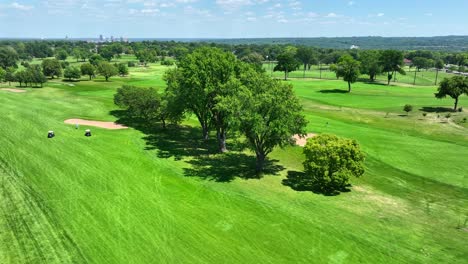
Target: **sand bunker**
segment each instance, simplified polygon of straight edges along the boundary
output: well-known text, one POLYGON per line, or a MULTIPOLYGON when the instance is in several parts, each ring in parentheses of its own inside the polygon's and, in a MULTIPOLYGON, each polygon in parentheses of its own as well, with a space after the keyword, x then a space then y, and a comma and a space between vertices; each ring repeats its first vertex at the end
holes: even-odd
POLYGON ((11 88, 1 88, 0 90, 3 90, 16 93, 22 93, 26 92, 26 90, 11 88))
POLYGON ((304 147, 306 145, 308 137, 309 138, 311 138, 317 135, 317 134, 312 133, 308 133, 305 137, 301 137, 301 136, 296 134, 296 135, 293 136, 293 138, 296 142, 296 144, 302 147, 304 147))
POLYGON ((102 128, 115 130, 118 129, 124 129, 128 128, 128 127, 112 122, 96 121, 80 119, 68 119, 64 121, 64 123, 69 124, 77 124, 81 125, 98 127, 102 128))

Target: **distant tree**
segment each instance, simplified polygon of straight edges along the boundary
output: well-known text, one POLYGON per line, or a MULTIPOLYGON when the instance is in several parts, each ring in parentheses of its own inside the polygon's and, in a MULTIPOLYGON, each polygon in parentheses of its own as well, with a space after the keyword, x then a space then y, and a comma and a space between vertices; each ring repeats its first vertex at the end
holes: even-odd
POLYGON ((291 50, 287 50, 277 56, 277 58, 278 64, 274 67, 273 71, 280 71, 284 72, 284 80, 287 80, 289 73, 290 72, 295 71, 300 66, 300 62, 296 59, 296 53, 291 50))
POLYGON ((375 50, 365 50, 361 52, 360 53, 360 59, 359 59, 361 67, 360 68, 361 73, 369 75, 370 81, 374 81, 376 76, 381 73, 382 73, 382 67, 380 64, 380 52, 375 50))
POLYGON ((102 61, 104 62, 100 62, 97 68, 97 73, 106 78, 104 79, 107 81, 108 81, 110 77, 114 76, 118 74, 118 72, 117 68, 108 62, 102 61))
POLYGON ((408 116, 409 112, 411 112, 413 110, 413 106, 412 105, 406 104, 403 108, 403 109, 407 114, 408 116))
POLYGON ((401 51, 391 50, 386 50, 381 52, 380 59, 380 63, 382 67, 382 71, 387 73, 388 85, 389 85, 392 78, 395 78, 395 75, 397 72, 401 74, 405 75, 406 73, 403 68, 404 62, 403 63, 404 56, 402 52, 401 51))
POLYGON ((115 65, 117 67, 119 75, 121 76, 125 76, 128 75, 129 72, 127 64, 123 63, 120 63, 115 65))
POLYGON ((260 54, 256 52, 252 52, 254 53, 250 53, 242 57, 240 60, 244 62, 252 64, 255 68, 256 70, 261 71, 263 70, 263 65, 264 57, 260 54))
POLYGON ((351 92, 351 83, 352 83, 356 82, 359 77, 360 73, 359 69, 360 67, 360 62, 359 62, 354 59, 349 55, 343 55, 339 60, 337 65, 333 68, 336 73, 337 78, 338 77, 343 77, 343 80, 347 82, 348 84, 348 92, 351 92))
POLYGON ((89 57, 89 63, 90 63, 94 66, 96 67, 100 64, 99 63, 105 60, 102 56, 98 54, 95 54, 89 57))
POLYGON ((440 70, 443 69, 444 69, 445 65, 443 60, 441 59, 437 59, 439 60, 436 60, 435 64, 436 72, 435 85, 437 85, 438 79, 438 75, 440 70))
POLYGON ((47 76, 53 79, 54 77, 58 77, 61 76, 62 72, 62 68, 60 62, 56 59, 44 59, 42 62, 43 73, 47 76))
POLYGON ((0 68, 0 82, 3 82, 5 79, 6 74, 6 70, 5 70, 2 68, 0 68))
POLYGON ((459 98, 459 96, 463 94, 468 95, 468 77, 456 76, 454 76, 450 78, 445 78, 439 85, 438 91, 435 95, 435 97, 440 99, 449 96, 455 100, 454 107, 454 111, 458 110, 457 109, 458 102, 459 98))
POLYGON ((57 51, 55 57, 58 61, 59 60, 65 61, 67 59, 68 55, 68 54, 65 50, 61 49, 57 51))
POLYGON ((89 76, 89 80, 91 80, 94 75, 95 75, 96 69, 91 63, 83 63, 85 64, 81 64, 80 68, 82 76, 83 75, 87 75, 89 76))
POLYGON ((156 89, 152 88, 141 88, 132 86, 124 85, 123 87, 119 88, 114 96, 114 103, 121 108, 125 108, 130 116, 134 118, 139 118, 144 121, 149 122, 154 121, 157 117, 160 110, 161 104, 161 97, 156 89))
POLYGON ((303 65, 303 78, 305 78, 305 73, 308 65, 315 59, 314 56, 315 55, 314 50, 310 47, 302 46, 297 49, 296 57, 303 65))
POLYGON ((27 86, 27 84, 29 81, 29 79, 25 70, 24 69, 16 72, 15 73, 14 77, 17 82, 18 82, 20 87, 22 87, 23 83, 27 86))
POLYGON ((135 54, 135 55, 140 62, 141 63, 142 63, 146 66, 148 62, 151 63, 153 63, 157 61, 157 53, 155 49, 142 49, 144 50, 137 51, 135 54))
POLYGON ((364 173, 364 163, 365 155, 361 150, 359 144, 354 140, 340 138, 334 135, 324 134, 308 139, 303 151, 305 158, 304 164, 305 176, 303 180, 304 187, 318 190, 326 194, 336 194, 346 189, 349 185, 349 179, 352 177, 361 177, 364 173))
POLYGON ((101 57, 108 61, 111 61, 115 54, 114 50, 109 46, 101 46, 98 51, 99 55, 101 55, 101 57))
POLYGON ((11 86, 11 82, 15 82, 17 81, 15 77, 15 68, 13 67, 8 67, 5 72, 5 74, 4 78, 5 82, 8 82, 8 85, 11 86))
POLYGON ((17 68, 17 63, 19 59, 19 56, 17 52, 11 47, 0 47, 0 67, 4 69, 8 69, 6 68, 11 67, 17 68))
POLYGON ((184 47, 175 47, 172 51, 172 53, 174 57, 176 60, 180 60, 183 57, 189 53, 189 52, 188 48, 184 47))
POLYGON ((282 147, 291 144, 291 137, 295 134, 304 134, 304 129, 307 123, 302 113, 302 105, 294 93, 292 86, 270 78, 266 73, 258 72, 253 69, 246 69, 241 75, 240 79, 230 83, 230 88, 235 91, 229 96, 224 97, 218 105, 227 112, 232 119, 232 125, 244 135, 247 141, 249 148, 256 153, 256 170, 257 174, 262 174, 267 156, 278 146, 282 147))
POLYGON ((26 73, 31 84, 32 87, 32 84, 39 85, 41 86, 39 87, 43 87, 43 83, 47 82, 47 79, 39 65, 32 65, 26 69, 26 73))
POLYGON ((81 77, 81 72, 80 68, 79 68, 75 66, 68 66, 64 71, 64 77, 71 81, 73 79, 80 79, 81 77))

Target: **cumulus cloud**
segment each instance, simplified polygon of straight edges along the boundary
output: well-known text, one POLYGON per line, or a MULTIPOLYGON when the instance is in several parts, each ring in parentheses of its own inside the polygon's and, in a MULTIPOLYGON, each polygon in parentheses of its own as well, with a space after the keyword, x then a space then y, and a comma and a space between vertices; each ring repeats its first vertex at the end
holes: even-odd
POLYGON ((31 5, 24 5, 17 2, 14 2, 10 4, 10 7, 15 9, 23 11, 27 11, 32 9, 35 8, 31 5))

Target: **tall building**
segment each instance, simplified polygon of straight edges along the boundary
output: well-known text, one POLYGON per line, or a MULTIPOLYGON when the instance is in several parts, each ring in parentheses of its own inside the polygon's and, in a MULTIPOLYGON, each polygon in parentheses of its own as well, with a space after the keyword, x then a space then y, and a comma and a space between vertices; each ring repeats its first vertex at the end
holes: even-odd
POLYGON ((103 39, 103 36, 102 33, 99 37, 99 39, 101 42, 105 39, 103 39))

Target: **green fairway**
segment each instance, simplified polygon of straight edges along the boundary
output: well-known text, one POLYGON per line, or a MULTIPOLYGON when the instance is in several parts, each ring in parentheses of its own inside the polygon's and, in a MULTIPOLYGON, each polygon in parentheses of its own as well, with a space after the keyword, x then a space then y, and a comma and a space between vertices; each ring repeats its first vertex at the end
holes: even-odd
MULTIPOLYGON (((468 96, 460 97, 459 106, 465 109, 446 118, 447 108, 453 108, 453 99, 435 99, 436 88, 430 72, 421 73, 418 83, 424 86, 370 84, 361 82, 353 84, 352 93, 347 93, 347 84, 341 80, 295 79, 290 82, 304 106, 304 112, 309 122, 306 132, 329 133, 358 140, 366 154, 366 172, 361 179, 352 179, 352 191, 333 196, 296 191, 282 183, 288 174, 302 171, 302 149, 297 145, 275 150, 270 157, 272 161, 271 172, 260 179, 253 178, 251 167, 255 164, 254 154, 239 149, 237 142, 228 141, 228 147, 235 150, 225 154, 215 154, 216 142, 203 143, 200 129, 192 117, 185 120, 180 128, 171 128, 167 131, 155 127, 115 130, 63 124, 65 119, 76 118, 115 122, 119 117, 112 99, 116 89, 124 84, 164 89, 165 83, 161 78, 168 67, 151 63, 148 67, 132 67, 128 77, 112 77, 108 83, 99 77, 90 81, 84 76, 80 82, 49 81, 41 88, 25 88, 26 94, 0 90, 0 263, 336 263, 465 263, 468 258, 468 166, 468 125, 462 119, 468 117, 468 96), (407 116, 402 109, 405 104, 413 104, 414 110, 407 116), (56 138, 47 139, 47 130, 55 130, 56 138), (93 130, 93 137, 83 137, 86 128, 93 130)), ((410 74, 397 80, 410 84, 413 80, 410 74)), ((295 71, 290 77, 302 77, 302 71, 295 71)), ((307 77, 317 77, 318 70, 312 70, 307 77)), ((136 60, 130 56, 125 56, 120 61, 136 60)), ((274 72, 273 77, 282 77, 282 72, 274 72)), ((71 64, 81 64, 72 59, 68 59, 71 64)), ((326 72, 332 79, 335 73, 326 72)), ((0 87, 9 87, 5 82, 0 87)))

